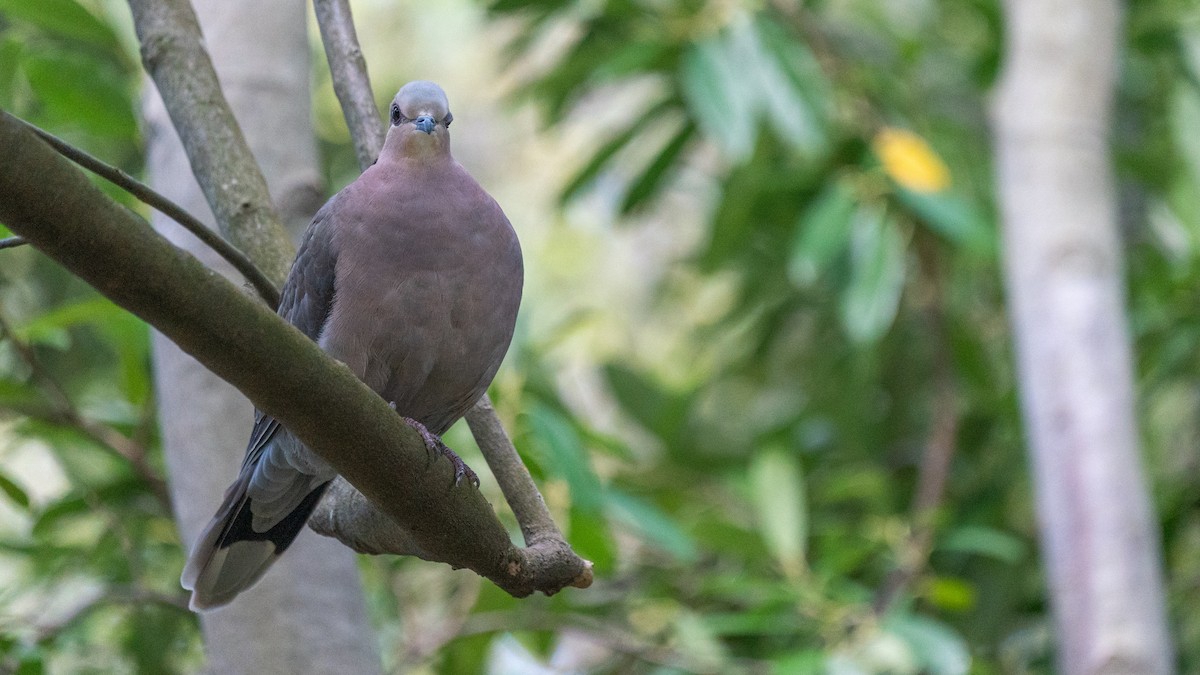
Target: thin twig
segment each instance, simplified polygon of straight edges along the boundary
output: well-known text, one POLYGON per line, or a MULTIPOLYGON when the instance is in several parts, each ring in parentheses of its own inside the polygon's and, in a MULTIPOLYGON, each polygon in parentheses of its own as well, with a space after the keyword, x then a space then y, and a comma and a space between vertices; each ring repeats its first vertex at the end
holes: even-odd
MULTIPOLYGON (((255 289, 272 309, 278 306, 279 290, 247 256, 180 206, 117 167, 110 165, 48 132, 24 120, 19 120, 62 155, 124 190, 139 200, 177 222, 232 265, 255 289)), ((4 244, 4 239, 0 244, 0 249, 5 248, 4 244)), ((25 242, 20 239, 14 246, 25 242)))
POLYGON ((27 244, 27 242, 24 238, 17 236, 14 236, 0 239, 0 250, 18 247, 27 244))
POLYGON ((549 540, 563 541, 562 533, 554 522, 537 487, 499 420, 489 398, 485 395, 475 405, 467 416, 468 424, 521 528, 523 536, 527 545, 549 540))
POLYGON ((956 447, 956 439, 959 425, 958 388, 946 338, 948 330, 944 309, 945 299, 939 253, 930 237, 918 240, 921 273, 928 285, 925 311, 929 337, 932 343, 934 392, 932 417, 929 433, 918 469, 918 482, 911 509, 912 529, 902 548, 900 564, 886 578, 873 603, 876 614, 884 615, 927 565, 933 542, 936 514, 942 501, 956 447))
POLYGON ((42 644, 50 641, 95 610, 105 605, 116 604, 134 605, 153 604, 189 613, 186 596, 182 594, 170 595, 142 588, 111 588, 78 605, 67 614, 53 622, 35 624, 35 642, 42 644))
POLYGON ((376 160, 382 148, 384 136, 361 48, 358 41, 348 0, 314 0, 314 8, 331 71, 333 86, 342 108, 354 145, 360 168, 364 170, 376 160))
POLYGON ((48 372, 30 345, 19 339, 0 310, 0 339, 7 338, 17 355, 29 370, 31 376, 50 400, 54 421, 77 430, 102 447, 106 448, 129 463, 136 473, 148 486, 168 514, 173 510, 165 481, 148 461, 146 448, 107 426, 86 418, 81 414, 57 379, 48 372))

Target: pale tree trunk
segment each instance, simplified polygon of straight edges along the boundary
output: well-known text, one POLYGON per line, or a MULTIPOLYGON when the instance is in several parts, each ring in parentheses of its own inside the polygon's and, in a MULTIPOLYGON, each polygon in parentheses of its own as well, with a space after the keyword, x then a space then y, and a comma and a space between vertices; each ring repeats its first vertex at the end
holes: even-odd
POLYGON ((1124 305, 1123 269, 1109 156, 1109 120, 1119 52, 1121 13, 1116 0, 1010 0, 1006 1, 1006 65, 995 103, 997 167, 1004 224, 1005 266, 1044 557, 1055 619, 1059 673, 1168 673, 1174 671, 1165 615, 1159 540, 1140 462, 1135 418, 1131 351, 1124 305))
MULTIPOLYGON (((381 672, 374 633, 368 621, 354 554, 337 542, 306 530, 263 580, 229 606, 201 616, 211 673, 364 673, 381 672)), ((229 100, 293 236, 297 236, 320 203, 315 145, 310 122, 309 59, 304 0, 259 0, 233 3, 222 0, 195 0, 195 6, 205 33, 206 44, 229 100)), ((156 333, 154 341, 154 370, 171 491, 184 544, 189 547, 212 514, 240 465, 251 423, 252 405, 234 389, 156 333)), ((155 188, 211 223, 210 211, 191 173, 189 164, 158 96, 151 91, 146 100, 148 170, 155 188)), ((155 227, 209 265, 227 271, 226 264, 175 225, 156 214, 155 227)))

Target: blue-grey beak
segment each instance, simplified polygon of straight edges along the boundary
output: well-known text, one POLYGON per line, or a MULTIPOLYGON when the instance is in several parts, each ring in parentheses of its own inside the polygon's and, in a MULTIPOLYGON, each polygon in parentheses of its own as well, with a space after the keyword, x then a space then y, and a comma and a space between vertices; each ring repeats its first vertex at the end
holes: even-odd
POLYGON ((430 134, 436 125, 436 123, 432 117, 427 115, 423 115, 416 118, 413 122, 417 129, 425 133, 430 134))

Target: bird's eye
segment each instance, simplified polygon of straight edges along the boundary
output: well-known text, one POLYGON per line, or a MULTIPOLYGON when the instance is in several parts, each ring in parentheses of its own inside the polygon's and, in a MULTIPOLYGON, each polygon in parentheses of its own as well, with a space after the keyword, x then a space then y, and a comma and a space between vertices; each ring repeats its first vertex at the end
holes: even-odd
POLYGON ((448 128, 453 120, 452 114, 448 113, 443 120, 445 127, 448 128))
POLYGON ((393 104, 391 108, 391 123, 394 127, 400 124, 402 120, 402 115, 399 107, 397 104, 393 104))

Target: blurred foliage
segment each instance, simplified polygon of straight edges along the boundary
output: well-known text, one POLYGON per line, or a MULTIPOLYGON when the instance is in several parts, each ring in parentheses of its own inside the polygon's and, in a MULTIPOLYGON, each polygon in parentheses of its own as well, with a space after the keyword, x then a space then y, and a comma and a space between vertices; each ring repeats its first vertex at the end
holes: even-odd
MULTIPOLYGON (((1001 60, 1001 12, 994 0, 938 0, 741 3, 494 0, 486 11, 513 31, 506 59, 525 76, 514 98, 537 106, 550 130, 592 124, 593 145, 558 185, 561 207, 601 201, 619 226, 667 228, 682 239, 698 225, 676 217, 679 200, 696 206, 704 236, 658 276, 654 312, 668 318, 698 310, 682 342, 632 349, 593 369, 620 418, 612 428, 596 428, 565 395, 554 357, 562 335, 520 335, 495 398, 576 550, 597 564, 598 582, 591 590, 516 601, 472 576, 409 560, 364 559, 371 604, 392 668, 477 673, 503 652, 530 673, 536 662, 598 672, 1050 673, 1053 640, 1041 575, 1002 294, 985 103, 1001 60), (935 461, 928 449, 948 430, 954 452, 940 505, 915 514, 914 492, 935 461)), ((199 664, 200 637, 177 584, 183 550, 155 482, 161 478, 144 327, 32 251, 0 251, 0 580, 0 670, 22 672, 188 672, 199 664)), ((1181 0, 1131 2, 1114 140, 1145 445, 1163 535, 1181 672, 1200 671, 1200 619, 1186 606, 1200 579, 1200 513, 1197 488, 1200 403, 1196 288, 1200 288, 1200 142, 1200 14, 1181 0)), ((135 174, 142 170, 136 112, 139 71, 124 21, 102 0, 0 0, 0 105, 135 174)))
MULTIPOLYGON (((149 335, 145 325, 30 249, 6 250, 0 260, 0 499, 0 672, 32 673, 186 672, 201 663, 199 633, 176 579, 184 557, 163 488, 148 357, 149 335)), ((0 0, 0 107, 136 175, 142 171, 142 151, 137 116, 140 64, 115 3, 78 3, 73 0, 0 0)), ((136 201, 100 180, 96 181, 109 195, 136 209, 136 201)))
MULTIPOLYGON (((653 453, 613 454, 608 438, 587 443, 593 467, 604 467, 600 490, 554 458, 535 457, 548 478, 564 478, 572 495, 572 522, 607 531, 608 537, 570 533, 579 542, 616 539, 613 584, 634 587, 604 614, 637 632, 636 606, 670 607, 666 630, 641 637, 707 661, 697 665, 717 673, 743 667, 781 672, 1049 672, 1054 642, 1040 570, 1001 287, 986 100, 999 72, 1002 41, 1000 9, 995 2, 644 3, 627 0, 580 4, 539 0, 494 0, 488 11, 519 26, 507 56, 528 73, 515 96, 538 106, 548 127, 575 128, 601 116, 608 101, 621 108, 560 189, 563 206, 599 195, 615 204, 616 226, 688 229, 674 214, 679 199, 704 204, 705 232, 697 246, 662 275, 655 312, 678 315, 678 304, 710 302, 704 285, 732 285, 734 299, 692 331, 690 349, 671 355, 636 348, 599 369, 626 422, 658 442, 653 453), (954 453, 941 503, 933 513, 914 513, 918 480, 933 470, 938 425, 948 425, 954 453), (613 513, 612 497, 634 493, 655 511, 635 529, 613 513), (599 493, 605 521, 584 522, 599 493)), ((1198 217, 1195 190, 1200 150, 1190 132, 1200 123, 1200 13, 1186 2, 1132 2, 1114 142, 1139 362, 1140 411, 1164 536, 1181 671, 1200 669, 1200 625, 1181 603, 1194 591, 1197 521, 1195 305, 1198 217)), ((533 367, 528 388, 541 405, 555 405, 554 377, 533 367)), ((580 439, 593 435, 584 417, 561 410, 580 439)), ((527 412, 530 448, 548 432, 527 412)))

